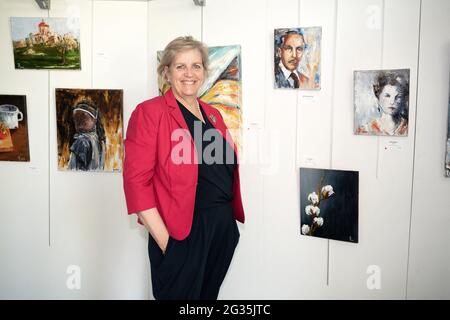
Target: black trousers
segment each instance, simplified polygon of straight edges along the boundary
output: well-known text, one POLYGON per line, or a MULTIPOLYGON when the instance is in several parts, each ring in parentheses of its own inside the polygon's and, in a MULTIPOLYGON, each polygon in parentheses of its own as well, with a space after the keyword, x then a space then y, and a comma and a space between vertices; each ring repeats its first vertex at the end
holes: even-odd
POLYGON ((163 254, 153 237, 149 234, 148 248, 151 270, 153 293, 155 299, 169 299, 190 300, 204 299, 213 300, 217 299, 220 288, 227 272, 240 236, 236 221, 233 215, 233 210, 230 204, 226 204, 217 207, 195 211, 191 231, 188 237, 180 241, 170 237, 165 254, 163 254))

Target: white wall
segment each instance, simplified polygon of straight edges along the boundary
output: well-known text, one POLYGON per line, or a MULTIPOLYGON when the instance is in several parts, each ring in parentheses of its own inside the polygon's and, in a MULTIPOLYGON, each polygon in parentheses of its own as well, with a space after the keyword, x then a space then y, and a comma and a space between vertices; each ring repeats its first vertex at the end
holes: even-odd
POLYGON ((444 177, 445 139, 447 128, 447 119, 449 98, 450 36, 449 20, 450 8, 450 2, 445 0, 423 1, 422 6, 420 48, 416 144, 414 160, 415 165, 413 185, 411 233, 410 248, 410 259, 408 283, 408 299, 433 299, 450 298, 450 252, 448 248, 450 237, 448 229, 450 222, 450 179, 444 177))
POLYGON ((55 99, 55 88, 103 88, 124 90, 124 116, 126 124, 134 105, 149 96, 147 65, 147 2, 115 2, 68 0, 51 1, 52 8, 49 12, 36 9, 37 5, 31 1, 14 1, 2 0, 0 4, 1 38, 9 40, 1 42, 1 93, 18 94, 27 94, 29 119, 31 163, 1 162, 0 174, 2 182, 0 211, 1 245, 0 298, 42 298, 81 299, 150 298, 150 291, 147 285, 150 279, 146 249, 146 232, 135 224, 135 219, 126 215, 121 175, 117 173, 96 173, 88 174, 57 171, 57 157, 55 99), (54 17, 76 15, 80 17, 82 71, 56 71, 14 70, 9 21, 9 16, 48 16, 54 17), (81 290, 68 290, 66 286, 67 277, 66 270, 71 264, 81 267, 81 290))
POLYGON ((53 0, 50 11, 39 10, 33 1, 0 0, 0 38, 7 40, 0 43, 0 94, 27 94, 31 163, 0 162, 0 187, 0 298, 125 299, 152 299, 145 230, 126 214, 120 174, 61 172, 57 170, 57 157, 54 88, 104 88, 124 90, 124 115, 125 125, 136 103, 157 94, 156 53, 176 36, 190 34, 211 46, 240 44, 242 48, 244 151, 241 177, 247 223, 240 226, 241 240, 220 294, 221 299, 372 299, 449 298, 450 257, 444 247, 450 238, 444 227, 448 224, 450 180, 443 178, 443 168, 449 75, 449 5, 447 0, 227 0, 208 0, 205 8, 197 7, 189 0, 121 1, 53 0), (299 166, 354 170, 360 171, 359 244, 299 236, 299 166), (353 135, 353 71, 380 68, 411 68, 410 111, 410 132, 407 138, 366 137, 353 135), (65 16, 80 15, 82 71, 15 70, 9 32, 9 16, 65 16), (314 91, 273 90, 273 28, 322 25, 322 90, 314 91), (67 290, 66 267, 78 264, 82 272, 82 290, 67 290), (368 290, 366 284, 369 265, 378 265, 381 271, 381 290, 368 290), (393 141, 401 148, 384 148, 393 141))
POLYGON ((30 162, 0 162, 0 247, 0 298, 23 298, 40 297, 43 288, 47 286, 50 278, 49 267, 50 250, 48 243, 49 221, 48 217, 49 207, 49 182, 48 178, 49 168, 48 160, 49 144, 48 130, 49 120, 48 108, 49 100, 49 92, 48 88, 49 74, 45 71, 24 70, 16 71, 14 67, 14 62, 10 34, 10 16, 47 16, 47 12, 40 10, 30 2, 0 1, 0 8, 0 44, 0 94, 11 94, 26 95, 27 103, 30 156, 30 162))

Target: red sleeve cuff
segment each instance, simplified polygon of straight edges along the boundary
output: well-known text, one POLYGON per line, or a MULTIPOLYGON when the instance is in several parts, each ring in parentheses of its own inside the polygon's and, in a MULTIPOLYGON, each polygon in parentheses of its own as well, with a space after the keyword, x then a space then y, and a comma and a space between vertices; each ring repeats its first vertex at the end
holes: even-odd
POLYGON ((156 207, 155 192, 154 194, 153 185, 149 185, 144 187, 143 186, 133 187, 135 186, 125 184, 125 194, 127 206, 128 214, 132 214, 146 210, 156 207))

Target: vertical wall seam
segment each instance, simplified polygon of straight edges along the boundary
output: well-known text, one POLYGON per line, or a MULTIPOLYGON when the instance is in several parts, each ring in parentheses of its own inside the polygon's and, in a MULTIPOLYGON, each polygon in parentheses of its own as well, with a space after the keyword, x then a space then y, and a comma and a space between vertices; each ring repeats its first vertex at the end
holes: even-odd
POLYGON ((326 286, 329 286, 329 282, 330 276, 329 277, 330 267, 330 239, 327 239, 327 271, 326 286))
MULTIPOLYGON (((299 145, 299 141, 300 139, 298 137, 300 132, 299 123, 298 116, 299 118, 299 110, 298 112, 299 106, 299 95, 301 94, 299 90, 297 90, 296 93, 296 112, 295 129, 296 127, 295 134, 295 157, 294 162, 295 160, 295 165, 294 167, 297 172, 297 168, 299 165, 299 161, 298 156, 300 149, 299 145)), ((297 27, 300 27, 300 23, 301 19, 300 20, 301 12, 301 0, 298 0, 298 12, 297 23, 297 27)))
POLYGON ((376 159, 376 166, 375 171, 376 175, 375 176, 378 181, 379 174, 379 170, 380 156, 380 151, 379 153, 380 147, 380 136, 377 136, 377 144, 376 159))
POLYGON ((381 68, 384 68, 384 47, 385 29, 385 0, 382 0, 382 6, 381 13, 382 11, 381 20, 382 18, 381 25, 381 49, 380 64, 381 68))
MULTIPOLYGON (((51 185, 50 168, 51 150, 50 120, 51 113, 50 110, 51 106, 50 105, 51 98, 50 77, 50 70, 47 71, 48 85, 48 101, 47 120, 48 126, 47 130, 48 134, 48 156, 47 167, 48 173, 47 171, 48 181, 48 246, 51 247, 51 185)), ((49 19, 50 15, 50 9, 47 9, 47 16, 49 19)))
MULTIPOLYGON (((381 50, 380 59, 380 69, 384 69, 384 41, 385 35, 384 37, 385 31, 385 0, 382 0, 381 17, 381 31, 380 29, 381 35, 381 45, 380 52, 381 50)), ((379 177, 380 156, 380 143, 381 137, 377 135, 377 152, 376 159, 377 157, 376 166, 376 179, 380 178, 379 177)))
MULTIPOLYGON (((337 48, 338 11, 339 0, 335 0, 335 8, 334 19, 335 23, 334 30, 334 39, 333 48, 334 46, 333 53, 334 51, 332 70, 332 78, 331 101, 331 107, 330 114, 331 112, 330 121, 330 159, 329 168, 332 169, 333 167, 333 157, 334 135, 334 110, 336 106, 335 101, 336 66, 337 48)), ((330 241, 328 238, 327 247, 327 270, 326 285, 329 286, 330 280, 330 241)))
POLYGON ((94 78, 94 0, 91 0, 91 43, 91 85, 90 83, 91 89, 93 88, 94 78))
MULTIPOLYGON (((146 16, 147 25, 146 38, 147 44, 146 48, 147 50, 146 55, 147 59, 146 60, 147 66, 146 70, 151 70, 149 69, 150 61, 150 15, 150 5, 148 1, 146 3, 146 11, 147 9, 146 16)), ((151 92, 150 85, 150 74, 149 72, 145 72, 146 76, 146 86, 147 96, 150 96, 151 92)), ((150 301, 151 297, 150 290, 145 290, 146 299, 150 301)), ((147 279, 150 281, 151 283, 151 279, 147 279)))
MULTIPOLYGON (((267 105, 267 101, 266 96, 267 98, 266 90, 264 90, 264 102, 263 123, 262 128, 267 129, 266 127, 267 121, 266 123, 267 115, 267 109, 268 109, 267 105)), ((269 19, 268 16, 269 0, 266 0, 266 12, 265 16, 266 20, 266 26, 268 26, 269 19)), ((273 60, 273 52, 270 52, 270 43, 266 43, 266 48, 271 57, 271 60, 273 60)), ((271 25, 271 29, 273 37, 271 40, 273 43, 274 39, 274 29, 271 25)), ((265 85, 267 81, 267 72, 265 72, 265 85)), ((275 84, 271 82, 271 83, 270 87, 273 88, 275 84)), ((268 65, 267 62, 267 54, 266 57, 266 65, 268 65)), ((267 38, 266 36, 266 40, 267 42, 267 38)))
MULTIPOLYGON (((298 195, 301 191, 300 180, 300 172, 298 155, 301 149, 299 145, 299 140, 300 142, 299 136, 300 132, 299 119, 299 98, 300 92, 298 89, 296 92, 295 115, 296 115, 295 120, 295 146, 294 169, 295 175, 297 179, 296 183, 298 187, 298 195)), ((300 15, 301 17, 301 0, 298 0, 297 24, 296 28, 300 27, 301 20, 300 15)), ((299 229, 298 231, 301 235, 301 214, 299 220, 299 229)), ((298 200, 299 212, 301 212, 301 202, 298 200)), ((275 42, 274 44, 274 51, 275 49, 275 42)))
POLYGON ((201 27, 200 25, 201 29, 201 42, 203 42, 204 36, 204 14, 203 16, 204 10, 204 6, 199 7, 201 8, 201 27))
POLYGON ((333 45, 334 49, 333 64, 332 68, 333 68, 332 82, 331 97, 331 103, 330 132, 330 159, 329 168, 332 169, 333 167, 333 154, 334 132, 334 114, 335 102, 334 104, 335 97, 335 93, 336 71, 336 61, 337 39, 338 17, 338 0, 335 0, 335 18, 334 37, 334 41, 333 45))
MULTIPOLYGON (((150 5, 148 0, 146 3, 147 14, 146 12, 147 27, 146 38, 147 44, 146 49, 147 47, 147 52, 146 57, 148 57, 148 59, 146 59, 147 66, 146 70, 151 70, 149 69, 150 65, 150 51, 151 53, 150 46, 150 5)), ((150 83, 150 76, 149 72, 146 72, 146 82, 147 94, 148 98, 151 94, 150 83)))
MULTIPOLYGON (((261 207, 261 216, 262 218, 260 230, 260 237, 259 244, 260 242, 259 252, 261 256, 260 261, 262 266, 266 266, 266 262, 265 255, 263 254, 265 246, 265 215, 266 213, 264 203, 261 207)), ((261 148, 259 135, 262 133, 261 128, 265 128, 263 129, 266 130, 267 99, 267 90, 263 90, 264 101, 263 114, 263 122, 262 126, 256 126, 257 138, 257 149, 258 155, 256 159, 257 166, 261 165, 260 164, 259 160, 261 157, 261 148)), ((267 54, 265 56, 265 65, 267 66, 271 64, 269 61, 270 57, 273 61, 273 56, 271 56, 270 49, 270 42, 267 42, 268 37, 265 37, 265 46, 267 54)), ((262 199, 266 199, 265 194, 265 175, 261 175, 261 191, 262 199)), ((265 27, 267 28, 269 20, 268 16, 269 0, 265 0, 265 27)), ((266 87, 268 79, 267 72, 264 72, 264 84, 266 87)), ((271 41, 273 42, 273 37, 271 41)))
POLYGON ((419 0, 419 22, 418 39, 417 62, 416 88, 416 97, 415 101, 416 107, 414 124, 413 149, 413 159, 412 168, 411 183, 410 206, 410 216, 409 220, 408 241, 406 272, 405 295, 405 300, 409 299, 408 298, 408 288, 409 276, 410 262, 411 240, 412 217, 413 213, 414 185, 416 150, 416 146, 418 110, 419 83, 420 55, 421 41, 422 11, 422 0, 419 0))

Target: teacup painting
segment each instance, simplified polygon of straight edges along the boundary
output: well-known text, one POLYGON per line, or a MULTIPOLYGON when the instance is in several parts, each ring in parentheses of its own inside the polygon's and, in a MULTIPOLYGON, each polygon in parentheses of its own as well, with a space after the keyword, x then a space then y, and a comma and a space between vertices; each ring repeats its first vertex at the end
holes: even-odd
POLYGON ((0 122, 1 122, 6 125, 9 129, 14 129, 18 128, 19 124, 20 123, 18 122, 23 120, 23 113, 19 110, 17 106, 9 104, 4 104, 0 105, 0 122))
POLYGON ((30 161, 28 134, 27 117, 26 102, 26 96, 20 95, 0 95, 0 161, 30 161))

